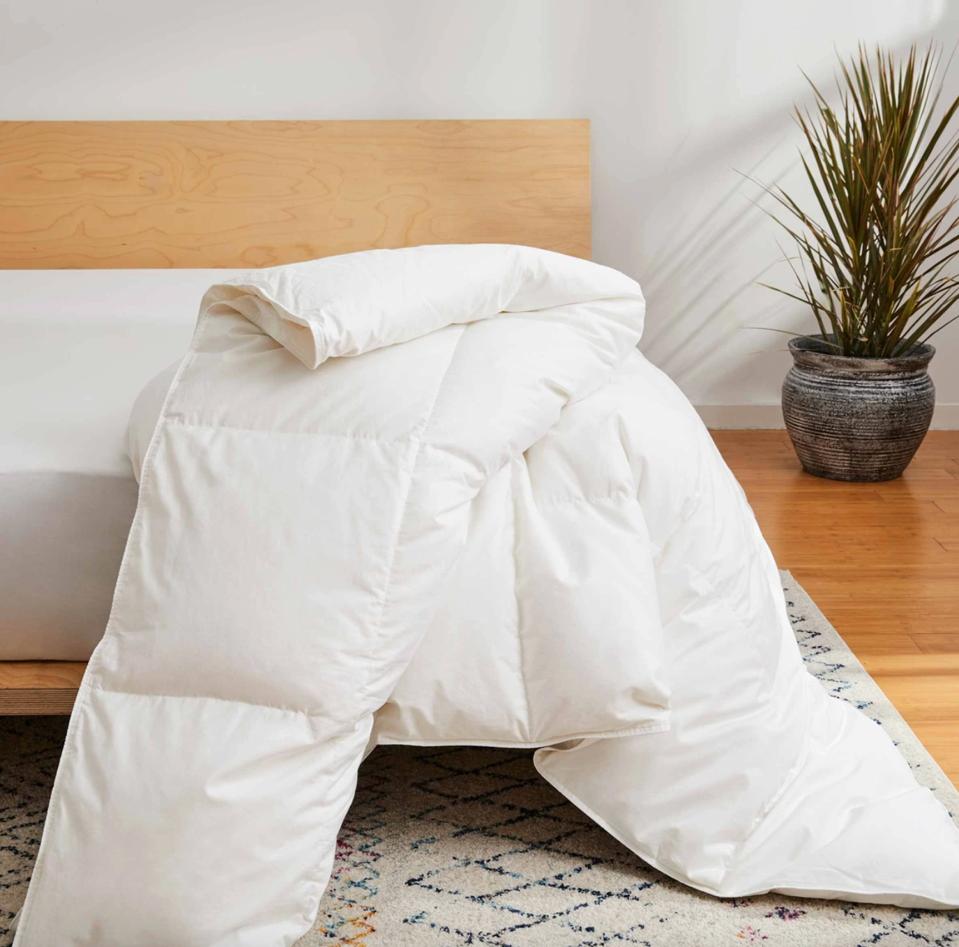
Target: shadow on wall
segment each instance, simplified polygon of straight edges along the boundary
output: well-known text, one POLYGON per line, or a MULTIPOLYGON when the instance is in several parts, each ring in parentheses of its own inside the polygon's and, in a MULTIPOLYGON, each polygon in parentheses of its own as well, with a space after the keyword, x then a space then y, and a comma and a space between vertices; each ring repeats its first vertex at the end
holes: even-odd
MULTIPOLYGON (((801 68, 823 89, 832 88, 836 53, 847 54, 860 42, 901 49, 932 36, 950 51, 957 32, 944 23, 959 21, 959 11, 940 0, 879 2, 810 3, 794 10, 754 0, 707 8, 687 0, 654 8, 621 6, 615 16, 598 17, 591 28, 602 29, 619 20, 619 36, 591 37, 590 47, 625 51, 640 33, 654 34, 643 43, 654 60, 638 67, 636 80, 624 89, 621 69, 601 64, 592 77, 592 99, 616 104, 593 121, 595 257, 639 277, 649 305, 643 350, 699 404, 778 403, 780 386, 789 362, 785 335, 752 327, 809 330, 812 321, 805 309, 755 285, 758 279, 788 286, 790 275, 777 248, 784 235, 761 209, 771 205, 750 177, 807 195, 796 152, 800 137, 792 117, 792 104, 812 101, 801 68), (637 116, 629 127, 611 127, 609 116, 637 116)), ((954 64, 950 84, 959 87, 959 65, 954 64)), ((959 360, 959 329, 954 347, 959 360)))

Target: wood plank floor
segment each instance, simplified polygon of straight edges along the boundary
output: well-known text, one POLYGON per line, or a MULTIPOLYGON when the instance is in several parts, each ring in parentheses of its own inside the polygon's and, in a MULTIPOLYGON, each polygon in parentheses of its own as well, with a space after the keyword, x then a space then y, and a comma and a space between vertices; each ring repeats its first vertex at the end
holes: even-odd
POLYGON ((815 478, 802 472, 784 431, 714 431, 714 439, 743 486, 780 567, 791 571, 828 617, 955 784, 959 785, 959 432, 931 432, 903 478, 883 484, 847 484, 815 478))

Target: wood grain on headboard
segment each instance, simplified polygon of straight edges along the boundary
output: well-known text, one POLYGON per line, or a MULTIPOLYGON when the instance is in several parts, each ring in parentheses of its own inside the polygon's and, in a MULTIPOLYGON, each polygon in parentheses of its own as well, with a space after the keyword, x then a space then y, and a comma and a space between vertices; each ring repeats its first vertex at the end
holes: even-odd
POLYGON ((237 267, 271 265, 361 249, 452 242, 504 242, 534 245, 585 257, 590 255, 589 126, 585 120, 493 120, 467 121, 0 122, 0 268, 187 267, 237 267))

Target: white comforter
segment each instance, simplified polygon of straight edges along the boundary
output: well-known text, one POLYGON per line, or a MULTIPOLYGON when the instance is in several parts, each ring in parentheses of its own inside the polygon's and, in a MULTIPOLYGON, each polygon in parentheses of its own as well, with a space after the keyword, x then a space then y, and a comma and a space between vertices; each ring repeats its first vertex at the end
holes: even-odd
POLYGON ((726 897, 776 890, 925 906, 959 905, 959 833, 930 793, 920 788, 880 728, 821 689, 804 671, 787 618, 776 570, 741 492, 682 394, 637 353, 644 303, 634 281, 598 265, 527 248, 478 246, 370 252, 262 271, 206 294, 192 345, 166 399, 143 466, 140 499, 106 632, 80 690, 16 944, 20 947, 266 947, 291 944, 311 927, 332 864, 336 833, 351 800, 358 763, 376 741, 541 746, 535 762, 543 776, 650 864, 703 891, 726 897))

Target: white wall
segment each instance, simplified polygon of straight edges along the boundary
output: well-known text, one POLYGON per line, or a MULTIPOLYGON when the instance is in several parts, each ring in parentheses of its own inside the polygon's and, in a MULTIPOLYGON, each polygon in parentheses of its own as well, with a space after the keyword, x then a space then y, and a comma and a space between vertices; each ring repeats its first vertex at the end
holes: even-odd
MULTIPOLYGON (((784 335, 747 326, 805 326, 805 312, 754 285, 756 278, 788 279, 777 259, 776 229, 752 203, 759 190, 737 173, 794 181, 797 134, 789 116, 790 104, 807 95, 798 67, 828 84, 835 50, 848 51, 860 40, 900 47, 932 33, 951 51, 959 31, 959 5, 939 0, 406 0, 171 0, 147 4, 141 0, 5 0, 0 11, 0 117, 9 119, 589 117, 593 122, 594 257, 638 277, 647 292, 649 312, 645 349, 715 421, 778 423, 779 386, 788 364, 784 335)), ((940 397, 937 424, 959 425, 959 323, 942 333, 934 370, 940 397)), ((959 93, 958 62, 950 86, 959 93)))

